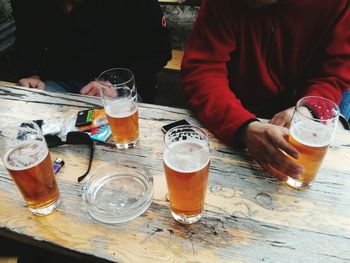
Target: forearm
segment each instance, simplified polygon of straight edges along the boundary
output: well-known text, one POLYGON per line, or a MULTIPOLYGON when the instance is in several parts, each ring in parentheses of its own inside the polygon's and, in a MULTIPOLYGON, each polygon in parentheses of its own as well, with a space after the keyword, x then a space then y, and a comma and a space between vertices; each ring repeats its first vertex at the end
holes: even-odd
POLYGON ((226 5, 218 1, 214 3, 208 0, 203 2, 184 54, 181 73, 182 75, 182 88, 188 99, 189 104, 200 121, 214 134, 228 145, 235 145, 235 138, 238 128, 250 119, 256 119, 255 115, 246 110, 232 91, 229 86, 227 64, 231 58, 231 54, 237 49, 236 36, 236 30, 235 21, 232 20, 230 11, 226 5))
POLYGON ((340 80, 336 81, 333 76, 332 78, 331 76, 332 80, 328 80, 327 78, 323 78, 316 81, 316 80, 309 81, 308 85, 306 85, 302 91, 298 94, 298 99, 300 99, 307 96, 318 96, 326 98, 338 104, 340 103, 343 91, 347 89, 347 85, 342 81, 340 80))
POLYGON ((220 78, 211 78, 202 74, 197 71, 195 75, 195 73, 187 75, 184 73, 182 80, 182 87, 184 92, 188 99, 188 103, 193 110, 198 119, 215 135, 224 142, 229 145, 234 145, 238 146, 238 142, 236 139, 236 134, 238 130, 243 124, 252 119, 256 119, 256 116, 245 109, 227 85, 227 81, 224 77, 220 78))

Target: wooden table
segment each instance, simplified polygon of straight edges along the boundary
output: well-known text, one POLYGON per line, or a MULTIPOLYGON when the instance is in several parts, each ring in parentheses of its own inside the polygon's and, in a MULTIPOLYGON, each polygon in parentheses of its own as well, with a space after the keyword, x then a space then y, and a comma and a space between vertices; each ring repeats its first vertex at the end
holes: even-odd
MULTIPOLYGON (((140 124, 140 143, 136 148, 124 151, 102 144, 97 144, 92 170, 101 164, 111 165, 116 161, 123 162, 136 161, 150 170, 155 182, 153 203, 143 215, 127 223, 111 225, 96 222, 86 214, 81 196, 81 184, 75 180, 87 167, 88 150, 71 147, 56 148, 51 153, 53 157, 62 156, 66 162, 57 178, 63 202, 57 211, 50 216, 38 217, 31 214, 4 167, 0 165, 0 235, 8 237, 73 256, 122 262, 310 262, 349 262, 350 256, 350 147, 334 146, 329 151, 318 176, 311 189, 300 192, 283 185, 263 172, 259 166, 245 153, 234 151, 212 137, 211 150, 211 163, 204 218, 198 223, 189 226, 178 224, 172 219, 166 199, 167 188, 162 165, 162 138, 161 125, 184 118, 195 124, 195 119, 185 110, 153 105, 141 104, 139 108, 140 124)), ((41 92, 31 89, 0 87, 0 102, 1 122, 15 117, 25 119, 71 119, 78 110, 101 105, 99 98, 41 92)), ((336 144, 350 144, 350 135, 346 133, 338 133, 336 144)))

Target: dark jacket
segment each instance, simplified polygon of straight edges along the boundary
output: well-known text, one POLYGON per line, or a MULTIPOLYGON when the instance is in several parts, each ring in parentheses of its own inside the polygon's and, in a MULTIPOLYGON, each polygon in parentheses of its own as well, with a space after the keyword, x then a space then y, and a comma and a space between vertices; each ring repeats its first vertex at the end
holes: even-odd
MULTIPOLYGON (((135 73, 137 88, 142 97, 146 99, 154 97, 155 89, 155 73, 164 66, 171 57, 171 48, 165 21, 157 0, 92 0, 78 1, 69 15, 65 14, 62 9, 62 0, 11 0, 16 24, 16 44, 17 60, 21 77, 26 77, 35 74, 40 76, 44 80, 59 80, 63 81, 76 80, 88 82, 96 78, 104 70, 115 67, 128 67, 135 73)), ((72 92, 80 92, 73 87, 72 92)))
POLYGON ((280 111, 294 105, 299 98, 310 95, 322 96, 339 104, 342 92, 350 86, 350 0, 325 1, 321 0, 282 0, 275 4, 261 8, 249 8, 239 1, 227 0, 204 0, 187 46, 182 64, 182 85, 191 106, 200 120, 218 137, 228 144, 233 144, 236 132, 245 123, 256 116, 269 118, 280 111))

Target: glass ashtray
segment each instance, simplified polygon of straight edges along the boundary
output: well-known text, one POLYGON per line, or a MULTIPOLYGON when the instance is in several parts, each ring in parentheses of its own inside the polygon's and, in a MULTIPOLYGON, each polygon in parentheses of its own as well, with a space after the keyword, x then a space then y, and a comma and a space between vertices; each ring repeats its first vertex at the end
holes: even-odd
POLYGON ((139 168, 132 166, 119 165, 117 166, 100 167, 91 173, 86 179, 83 188, 83 198, 85 202, 85 206, 88 214, 96 220, 106 223, 120 223, 128 221, 135 218, 145 212, 152 202, 153 196, 153 178, 146 169, 139 168))

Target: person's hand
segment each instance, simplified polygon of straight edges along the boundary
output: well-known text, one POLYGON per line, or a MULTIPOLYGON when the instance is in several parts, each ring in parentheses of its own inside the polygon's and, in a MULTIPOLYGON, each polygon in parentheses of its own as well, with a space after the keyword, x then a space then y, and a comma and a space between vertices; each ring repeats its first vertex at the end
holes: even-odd
MULTIPOLYGON (((102 86, 100 82, 98 81, 92 81, 89 83, 80 90, 80 93, 84 95, 96 96, 100 96, 100 95, 102 91, 102 86)), ((103 94, 108 97, 112 98, 117 97, 117 94, 113 86, 113 85, 108 82, 106 82, 104 86, 103 84, 103 94)))
POLYGON ((275 125, 285 127, 289 129, 292 118, 295 107, 292 107, 275 114, 269 122, 270 123, 275 125))
POLYGON ((288 143, 287 139, 289 135, 289 132, 287 128, 274 125, 268 123, 252 122, 247 127, 243 133, 243 142, 251 155, 262 167, 268 173, 277 177, 282 181, 288 180, 288 176, 297 179, 300 174, 304 172, 304 168, 298 165, 285 155, 287 154, 298 160, 299 153, 292 145, 288 143))
POLYGON ((80 93, 84 95, 95 96, 100 96, 101 90, 101 86, 99 82, 95 80, 96 81, 92 81, 83 87, 80 91, 80 93))
POLYGON ((42 82, 38 76, 31 76, 27 78, 23 78, 18 81, 18 84, 21 86, 29 88, 41 89, 41 90, 45 89, 45 83, 43 81, 42 82))

